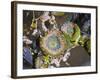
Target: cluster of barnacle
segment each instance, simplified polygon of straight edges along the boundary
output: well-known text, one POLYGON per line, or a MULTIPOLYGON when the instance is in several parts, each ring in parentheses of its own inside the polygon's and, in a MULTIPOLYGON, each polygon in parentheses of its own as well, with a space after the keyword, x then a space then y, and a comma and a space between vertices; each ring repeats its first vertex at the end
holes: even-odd
MULTIPOLYGON (((25 30, 27 31, 24 30, 24 34, 25 33, 23 37, 24 49, 27 48, 32 55, 31 60, 27 60, 32 63, 31 64, 33 68, 49 68, 58 67, 62 66, 60 64, 62 60, 65 64, 65 66, 70 66, 70 65, 67 61, 70 56, 71 56, 70 51, 70 50, 76 46, 80 45, 82 46, 86 46, 89 53, 90 51, 90 39, 86 36, 82 36, 81 33, 80 27, 73 21, 71 21, 71 19, 73 15, 65 16, 67 15, 63 12, 43 12, 42 15, 41 15, 36 18, 35 17, 35 13, 33 10, 33 17, 31 25, 29 28, 29 31, 25 30), (62 20, 59 19, 63 18, 62 19, 62 20), (60 26, 59 24, 60 22, 60 26), (88 44, 88 48, 87 46, 88 44)), ((86 27, 82 30, 85 31, 86 31, 87 26, 85 22, 84 26, 86 27)), ((75 15, 74 13, 74 19, 72 20, 75 20, 78 16, 77 14, 75 15)), ((25 55, 27 53, 24 53, 24 57, 25 55)), ((90 26, 89 24, 88 26, 90 26)), ((28 57, 27 59, 29 59, 28 57)))

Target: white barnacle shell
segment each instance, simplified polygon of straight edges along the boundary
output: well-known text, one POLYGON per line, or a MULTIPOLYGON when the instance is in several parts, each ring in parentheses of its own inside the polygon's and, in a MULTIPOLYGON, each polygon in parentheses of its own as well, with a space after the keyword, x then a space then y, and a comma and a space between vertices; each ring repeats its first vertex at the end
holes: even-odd
POLYGON ((32 44, 32 41, 25 36, 23 36, 23 42, 25 42, 27 44, 32 44))
POLYGON ((35 28, 32 34, 33 35, 37 35, 35 34, 39 31, 36 29, 35 28))
POLYGON ((54 58, 51 62, 51 64, 55 64, 58 68, 60 66, 60 62, 58 58, 54 58))
POLYGON ((26 40, 26 44, 32 44, 32 41, 28 39, 26 40))
POLYGON ((55 68, 55 66, 48 66, 48 68, 55 68))
POLYGON ((42 16, 40 16, 40 20, 44 22, 50 19, 49 12, 44 12, 42 16))
POLYGON ((70 56, 71 55, 69 51, 67 52, 66 52, 63 58, 63 61, 66 62, 70 56))
POLYGON ((55 24, 56 23, 55 18, 56 17, 52 15, 49 21, 51 25, 52 24, 55 24))
POLYGON ((47 27, 45 25, 43 21, 42 24, 42 28, 46 33, 48 31, 47 27))

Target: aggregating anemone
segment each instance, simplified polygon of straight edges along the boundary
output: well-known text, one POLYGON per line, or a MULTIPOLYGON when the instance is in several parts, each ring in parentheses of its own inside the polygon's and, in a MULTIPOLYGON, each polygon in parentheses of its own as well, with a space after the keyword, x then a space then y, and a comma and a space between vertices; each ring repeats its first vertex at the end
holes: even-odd
POLYGON ((48 54, 52 56, 56 56, 62 54, 63 54, 67 47, 67 44, 65 39, 64 36, 63 36, 61 31, 57 30, 53 29, 55 30, 50 30, 52 31, 48 32, 48 34, 41 38, 40 41, 40 46, 44 52, 44 53, 48 54))

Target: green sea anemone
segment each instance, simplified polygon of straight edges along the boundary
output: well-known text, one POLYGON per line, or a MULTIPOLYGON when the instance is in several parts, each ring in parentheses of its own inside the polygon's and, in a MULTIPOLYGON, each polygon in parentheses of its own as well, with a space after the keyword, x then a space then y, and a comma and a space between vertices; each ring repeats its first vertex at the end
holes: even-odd
POLYGON ((44 53, 48 54, 52 56, 57 56, 64 53, 64 52, 67 48, 67 44, 65 39, 61 31, 54 29, 53 29, 49 32, 48 33, 48 34, 44 36, 44 37, 40 39, 40 45, 41 49, 45 52, 44 53))

